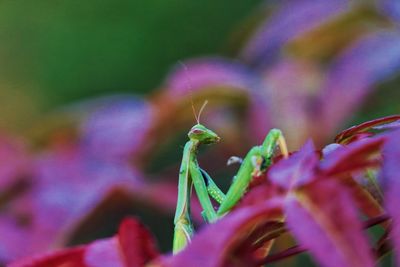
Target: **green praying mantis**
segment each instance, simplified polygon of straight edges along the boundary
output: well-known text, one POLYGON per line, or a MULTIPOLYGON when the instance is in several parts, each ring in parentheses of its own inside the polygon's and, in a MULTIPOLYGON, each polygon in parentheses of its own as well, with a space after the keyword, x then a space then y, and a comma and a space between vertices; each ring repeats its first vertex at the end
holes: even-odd
POLYGON ((283 156, 287 158, 288 154, 285 140, 280 130, 276 129, 270 130, 262 144, 254 147, 250 150, 243 160, 237 157, 232 157, 227 163, 238 162, 241 164, 239 170, 226 194, 223 193, 208 174, 199 165, 196 157, 199 146, 205 144, 213 144, 219 142, 220 138, 217 134, 200 123, 200 116, 202 111, 207 103, 207 100, 200 109, 198 117, 194 112, 196 118, 197 124, 192 127, 188 134, 189 140, 184 147, 183 155, 179 173, 178 194, 176 210, 174 220, 174 229, 173 252, 175 254, 182 250, 190 242, 194 232, 190 211, 190 198, 193 185, 203 211, 202 215, 206 222, 213 223, 227 213, 235 206, 245 193, 253 177, 257 177, 263 174, 271 164, 273 155, 276 147, 279 146, 283 156), (219 205, 218 209, 214 208, 211 198, 215 200, 219 205))

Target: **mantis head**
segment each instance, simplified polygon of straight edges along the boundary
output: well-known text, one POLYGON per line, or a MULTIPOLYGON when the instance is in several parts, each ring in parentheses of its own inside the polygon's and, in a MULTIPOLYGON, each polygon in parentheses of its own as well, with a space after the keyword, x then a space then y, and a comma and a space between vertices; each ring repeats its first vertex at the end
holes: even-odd
POLYGON ((188 137, 192 140, 196 140, 203 144, 210 144, 218 142, 220 138, 216 133, 211 130, 200 124, 195 124, 191 129, 188 134, 188 137))

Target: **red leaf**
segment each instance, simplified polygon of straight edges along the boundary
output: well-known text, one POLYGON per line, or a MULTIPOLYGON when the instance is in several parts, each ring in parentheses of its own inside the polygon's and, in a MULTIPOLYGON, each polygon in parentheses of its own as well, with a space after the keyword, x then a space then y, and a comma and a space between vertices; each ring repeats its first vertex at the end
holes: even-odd
POLYGON ((367 240, 362 231, 362 224, 358 219, 358 215, 352 200, 345 187, 343 187, 337 182, 333 180, 325 180, 319 179, 317 182, 307 186, 301 193, 294 195, 288 197, 285 205, 285 209, 287 217, 287 225, 299 242, 304 245, 322 266, 333 267, 363 267, 374 266, 374 262, 367 240))
POLYGON ((158 252, 155 246, 154 241, 148 230, 138 221, 132 218, 126 218, 120 226, 118 234, 118 238, 121 248, 126 267, 130 267, 143 266, 150 261, 158 256, 158 252))
POLYGON ((59 266, 72 267, 89 267, 84 262, 84 255, 86 247, 82 246, 77 248, 66 249, 61 251, 45 254, 38 256, 25 259, 9 264, 8 267, 55 267, 59 266))
POLYGON ((127 218, 122 223, 119 230, 118 236, 112 238, 97 240, 87 245, 63 250, 34 257, 29 258, 9 264, 9 267, 87 267, 130 267, 143 266, 158 255, 153 239, 148 231, 143 225, 133 218, 127 218))
POLYGON ((379 125, 390 123, 395 121, 400 120, 400 115, 391 115, 393 116, 389 116, 376 119, 362 123, 358 125, 353 126, 345 130, 338 134, 335 138, 335 142, 338 143, 344 144, 349 143, 349 139, 350 139, 355 135, 366 132, 367 131, 379 125))

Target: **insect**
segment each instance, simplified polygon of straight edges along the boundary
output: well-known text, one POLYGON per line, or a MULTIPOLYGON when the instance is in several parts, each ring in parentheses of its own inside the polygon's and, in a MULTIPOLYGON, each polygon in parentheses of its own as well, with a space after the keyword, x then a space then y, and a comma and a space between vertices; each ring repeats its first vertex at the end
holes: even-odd
POLYGON ((264 141, 260 146, 256 146, 251 149, 243 160, 236 157, 230 159, 231 162, 239 162, 241 166, 230 187, 225 195, 214 182, 207 172, 201 169, 197 161, 197 152, 200 145, 207 144, 213 144, 219 142, 220 138, 217 134, 200 123, 200 116, 202 111, 207 103, 205 102, 196 117, 197 124, 192 127, 188 133, 189 141, 185 144, 179 173, 178 192, 176 211, 174 219, 174 229, 173 252, 174 254, 182 250, 190 241, 194 231, 190 213, 190 198, 193 185, 202 209, 202 215, 206 222, 210 223, 214 222, 232 209, 245 193, 253 177, 257 177, 264 173, 271 164, 272 158, 276 147, 279 146, 284 157, 288 157, 288 152, 285 140, 280 130, 276 129, 272 129, 267 135, 264 141), (221 206, 216 210, 213 205, 211 199, 212 198, 221 206))

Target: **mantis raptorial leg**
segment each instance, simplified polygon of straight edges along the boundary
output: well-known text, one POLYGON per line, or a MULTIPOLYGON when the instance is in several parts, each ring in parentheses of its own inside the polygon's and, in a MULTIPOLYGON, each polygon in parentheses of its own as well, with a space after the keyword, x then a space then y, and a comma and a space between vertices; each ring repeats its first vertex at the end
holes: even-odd
POLYGON ((184 147, 183 158, 181 165, 179 174, 178 195, 176 211, 174 221, 175 226, 173 248, 173 252, 176 253, 186 246, 190 240, 193 233, 193 229, 190 214, 190 199, 192 184, 193 184, 200 203, 203 209, 203 216, 208 222, 212 222, 216 220, 218 216, 212 204, 206 182, 210 182, 203 178, 205 174, 210 180, 211 178, 204 171, 202 172, 197 162, 197 150, 200 144, 210 144, 218 142, 220 138, 212 131, 200 124, 196 124, 188 133, 189 140, 184 147))
POLYGON ((202 214, 207 222, 213 222, 231 210, 242 197, 246 191, 253 177, 261 175, 270 165, 275 148, 279 146, 284 157, 288 156, 285 140, 280 130, 276 129, 272 129, 266 137, 262 145, 253 147, 242 161, 239 170, 226 195, 222 192, 207 173, 199 167, 196 157, 199 145, 216 143, 220 139, 217 134, 198 123, 189 131, 188 136, 190 140, 186 143, 183 154, 183 158, 179 174, 178 196, 177 205, 174 222, 175 226, 173 249, 173 253, 177 253, 189 243, 194 232, 190 216, 190 197, 193 184, 203 210, 202 214), (220 205, 217 211, 213 207, 210 196, 217 201, 220 205))
POLYGON ((266 137, 262 145, 253 147, 242 161, 239 170, 232 183, 226 195, 217 212, 218 216, 220 216, 229 211, 239 201, 246 191, 253 177, 260 176, 271 164, 273 154, 276 146, 279 146, 284 157, 288 157, 288 151, 286 145, 286 143, 281 131, 277 129, 272 129, 266 137))

